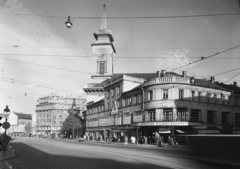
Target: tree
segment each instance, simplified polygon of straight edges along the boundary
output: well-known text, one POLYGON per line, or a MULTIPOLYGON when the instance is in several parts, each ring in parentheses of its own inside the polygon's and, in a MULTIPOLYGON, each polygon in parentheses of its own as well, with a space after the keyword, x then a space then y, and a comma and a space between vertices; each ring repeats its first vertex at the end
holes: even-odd
POLYGON ((31 123, 27 123, 25 127, 25 132, 29 134, 32 132, 32 128, 31 123))
POLYGON ((73 136, 74 139, 75 137, 74 131, 75 133, 76 129, 77 131, 83 127, 82 122, 79 116, 78 115, 70 114, 69 115, 63 123, 62 130, 63 131, 71 132, 73 136))

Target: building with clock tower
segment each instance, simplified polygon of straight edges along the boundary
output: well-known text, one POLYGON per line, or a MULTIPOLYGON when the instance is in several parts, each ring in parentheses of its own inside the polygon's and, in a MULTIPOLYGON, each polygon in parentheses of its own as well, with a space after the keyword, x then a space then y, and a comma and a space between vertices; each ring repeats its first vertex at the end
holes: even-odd
POLYGON ((101 78, 108 78, 112 76, 113 72, 113 57, 116 52, 115 48, 113 44, 114 39, 113 36, 112 31, 107 28, 107 20, 105 8, 106 6, 104 3, 104 8, 103 13, 101 26, 99 30, 97 30, 94 32, 94 36, 96 40, 97 41, 91 44, 92 45, 93 55, 95 59, 96 57, 96 65, 94 73, 97 73, 91 77, 94 78, 96 78, 94 77, 101 78))

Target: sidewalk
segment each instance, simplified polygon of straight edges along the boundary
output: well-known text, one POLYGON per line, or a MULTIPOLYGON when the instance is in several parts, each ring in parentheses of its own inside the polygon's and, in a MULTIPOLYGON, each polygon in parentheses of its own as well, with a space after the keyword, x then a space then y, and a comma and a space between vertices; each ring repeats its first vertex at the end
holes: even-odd
POLYGON ((6 153, 5 151, 5 155, 4 157, 4 153, 2 150, 0 153, 0 157, 1 161, 3 161, 11 159, 17 157, 16 152, 15 154, 15 150, 13 150, 11 146, 8 146, 6 153))

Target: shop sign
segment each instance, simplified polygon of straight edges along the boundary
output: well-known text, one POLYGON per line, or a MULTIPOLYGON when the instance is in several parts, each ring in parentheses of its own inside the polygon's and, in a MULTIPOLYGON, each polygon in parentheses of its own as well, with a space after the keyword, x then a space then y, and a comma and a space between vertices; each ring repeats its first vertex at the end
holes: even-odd
POLYGON ((139 126, 187 126, 190 124, 187 122, 148 122, 144 123, 139 123, 139 126))
POLYGON ((118 114, 118 110, 117 103, 115 100, 112 108, 111 114, 118 114))

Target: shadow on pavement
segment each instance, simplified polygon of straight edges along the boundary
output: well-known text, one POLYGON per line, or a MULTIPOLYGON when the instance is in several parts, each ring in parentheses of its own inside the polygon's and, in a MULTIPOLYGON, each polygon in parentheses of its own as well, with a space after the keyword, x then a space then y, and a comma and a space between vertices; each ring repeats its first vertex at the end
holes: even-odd
MULTIPOLYGON (((22 169, 79 169, 77 168, 85 169, 121 169, 157 169, 166 169, 169 167, 161 167, 156 165, 143 163, 142 162, 126 160, 125 163, 123 160, 119 161, 112 158, 110 159, 96 158, 94 154, 90 153, 87 155, 82 154, 78 157, 70 155, 64 155, 50 154, 34 148, 25 144, 16 142, 14 142, 10 144, 12 145, 16 151, 19 158, 24 165, 22 169)), ((11 169, 14 169, 18 167, 15 163, 15 166, 11 169)), ((99 157, 99 153, 97 156, 99 157)))

